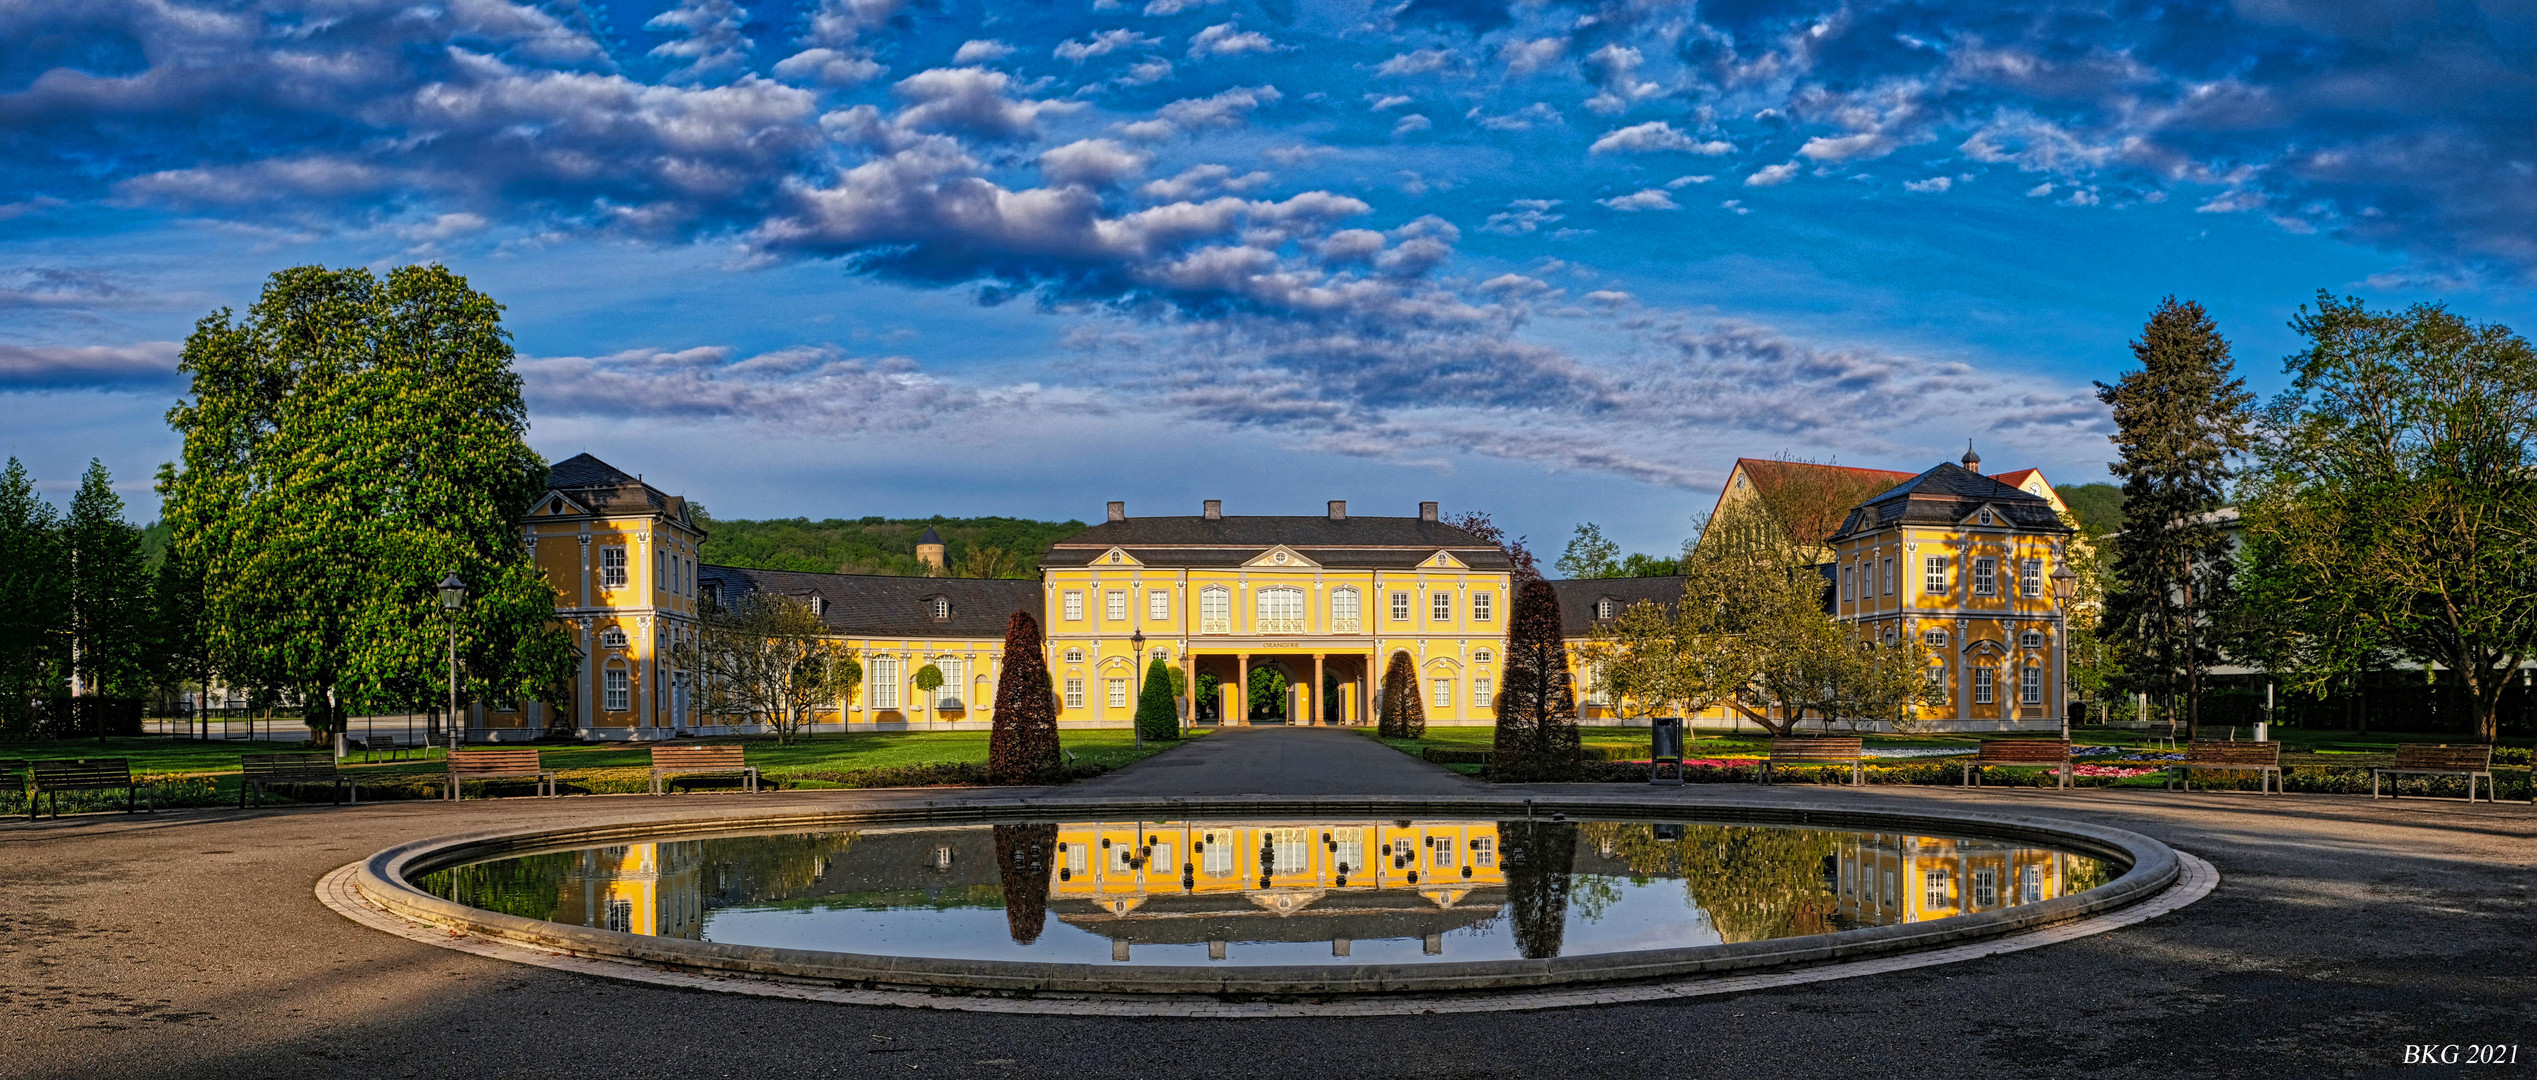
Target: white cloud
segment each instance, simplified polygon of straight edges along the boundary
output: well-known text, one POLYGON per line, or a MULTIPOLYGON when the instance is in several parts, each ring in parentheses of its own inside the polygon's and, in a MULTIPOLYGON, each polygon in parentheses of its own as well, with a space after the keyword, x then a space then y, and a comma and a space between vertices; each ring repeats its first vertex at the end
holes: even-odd
POLYGON ((1749 187, 1761 187, 1774 186, 1785 183, 1794 178, 1800 169, 1799 163, 1793 161, 1762 167, 1746 177, 1744 184, 1749 187))
POLYGON ((776 64, 772 70, 775 76, 790 82, 811 83, 832 86, 858 86, 887 72, 884 66, 866 57, 843 51, 822 47, 804 50, 776 64))
POLYGON ((1550 212, 1561 204, 1562 200, 1544 199, 1523 199, 1509 202, 1509 210, 1491 215, 1482 226, 1482 230, 1510 236, 1519 236, 1532 233, 1547 225, 1563 220, 1565 216, 1550 212))
POLYGON ((1706 184, 1714 178, 1710 175, 1703 174, 1701 175, 1686 175, 1677 177, 1667 182, 1664 187, 1669 190, 1678 189, 1687 185, 1706 184))
POLYGON ((930 69, 902 80, 893 87, 895 93, 910 104, 894 119, 897 127, 912 131, 955 131, 988 138, 1020 139, 1037 138, 1039 117, 1076 111, 1086 106, 1079 102, 1017 99, 1008 95, 1017 89, 1011 76, 1002 71, 976 67, 930 69))
POLYGON ((998 40, 971 40, 964 43, 955 54, 952 62, 959 67, 987 63, 1002 59, 1015 51, 1014 47, 998 40))
POLYGON ((1903 186, 1907 191, 1927 193, 1940 193, 1950 190, 1954 180, 1946 176, 1938 176, 1921 180, 1904 182, 1903 186))
POLYGON ((1379 112, 1412 103, 1413 98, 1403 95, 1370 94, 1363 95, 1369 103, 1369 111, 1379 112))
POLYGON ((1583 295, 1582 299, 1602 306, 1615 307, 1627 304, 1635 300, 1635 296, 1629 292, 1616 290, 1597 290, 1583 295))
POLYGON ((2025 196, 2031 198, 2049 196, 2055 189, 2055 185, 2048 181, 2036 185, 2025 192, 2025 196))
POLYGON ((1185 201, 1216 192, 1245 193, 1266 186, 1274 180, 1273 174, 1258 170, 1237 176, 1232 168, 1223 164, 1209 163, 1191 167, 1172 177, 1149 182, 1138 191, 1143 198, 1160 201, 1185 201))
POLYGON ((1465 116, 1484 129, 1502 131, 1518 131, 1529 130, 1537 124, 1561 125, 1566 121, 1554 107, 1542 102, 1535 102, 1522 109, 1504 115, 1488 115, 1476 106, 1465 116))
POLYGON ((1053 57, 1079 64, 1090 59, 1125 49, 1161 44, 1161 39, 1122 28, 1094 33, 1084 40, 1066 40, 1057 45, 1052 52, 1053 57))
POLYGON ((2260 192, 2244 189, 2222 192, 2196 208, 2196 213, 2234 213, 2259 209, 2266 204, 2266 197, 2260 192))
POLYGON ((1631 194, 1598 200, 1601 205, 1617 210, 1626 211, 1673 210, 1680 208, 1663 188, 1648 188, 1631 194))
POLYGON ((1120 84, 1129 86, 1146 85, 1171 77, 1175 67, 1168 61, 1156 56, 1133 64, 1115 80, 1120 84))
POLYGON ((1190 38, 1187 55, 1194 59, 1212 56, 1225 56, 1279 51, 1276 43, 1259 32, 1240 31, 1236 23, 1228 22, 1205 28, 1190 38))
POLYGON ((1672 152, 1681 152, 1715 156, 1733 152, 1735 147, 1726 141, 1701 141, 1675 129, 1667 121, 1653 121, 1611 130, 1589 145, 1589 154, 1672 152))
POLYGON ((1143 9, 1143 15, 1155 17, 1168 16, 1201 7, 1223 3, 1226 0, 1151 0, 1143 9))
POLYGON ((1110 187, 1142 174, 1154 157, 1145 151, 1131 149, 1108 139, 1086 139, 1050 149, 1039 156, 1038 165, 1043 179, 1054 184, 1075 184, 1093 187, 1110 187))
POLYGON ((643 25, 648 29, 685 31, 684 36, 663 43, 650 51, 651 55, 685 62, 671 77, 679 81, 698 81, 744 66, 754 45, 743 31, 748 13, 731 0, 683 0, 678 5, 653 17, 643 25))
POLYGON ((1395 55, 1376 66, 1375 73, 1379 76, 1401 76, 1457 72, 1462 66, 1461 58, 1451 51, 1442 49, 1426 49, 1395 55))
POLYGON ((1556 36, 1530 40, 1516 39, 1505 42, 1499 49, 1499 57, 1506 65, 1510 75, 1519 76, 1527 75, 1559 62, 1565 55, 1567 40, 1556 36))
POLYGON ((1148 141, 1167 139, 1179 134, 1208 128, 1240 126, 1256 108, 1283 100, 1283 94, 1274 86, 1265 85, 1257 87, 1235 87, 1205 98, 1182 99, 1163 106, 1153 119, 1117 125, 1117 130, 1128 137, 1148 141))
POLYGON ((1429 118, 1421 114, 1412 113, 1401 116, 1392 129, 1392 134, 1397 137, 1431 129, 1433 125, 1429 118))
POLYGON ((1655 82, 1637 79, 1637 73, 1645 61, 1639 49, 1617 44, 1607 44, 1587 57, 1587 66, 1595 72, 1599 92, 1584 103, 1587 109, 1600 115, 1619 115, 1638 102, 1660 95, 1663 89, 1655 82))

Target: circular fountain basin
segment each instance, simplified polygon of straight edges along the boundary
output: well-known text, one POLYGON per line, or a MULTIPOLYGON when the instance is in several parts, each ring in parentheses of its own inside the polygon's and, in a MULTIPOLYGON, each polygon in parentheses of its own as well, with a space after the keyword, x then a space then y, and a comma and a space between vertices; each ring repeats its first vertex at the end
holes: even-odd
POLYGON ((1284 995, 1468 991, 1750 972, 1934 948, 2035 930, 2149 898, 2176 880, 2179 860, 2164 844, 2119 829, 1976 814, 1902 814, 1760 805, 1464 800, 1250 800, 1204 803, 1032 802, 755 817, 735 816, 446 838, 393 848, 362 863, 355 882, 367 900, 412 920, 573 955, 852 988, 1005 993, 1284 995))

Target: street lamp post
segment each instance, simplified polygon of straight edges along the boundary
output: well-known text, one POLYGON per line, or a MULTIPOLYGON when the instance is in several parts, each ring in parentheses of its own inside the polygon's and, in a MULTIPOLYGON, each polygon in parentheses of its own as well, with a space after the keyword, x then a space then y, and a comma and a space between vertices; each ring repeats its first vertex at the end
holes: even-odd
POLYGON ((449 676, 448 689, 448 719, 450 727, 450 747, 453 751, 459 747, 461 738, 458 716, 458 667, 455 651, 455 628, 458 614, 466 600, 467 586, 457 574, 452 571, 438 586, 440 603, 445 615, 447 626, 449 676))
POLYGON ((2056 617, 2058 636, 2055 646, 2056 665, 2059 670, 2059 684, 2064 691, 2059 708, 2062 739, 2066 742, 2070 739, 2069 718, 2070 683, 2068 673, 2068 654, 2070 646, 2068 610, 2076 591, 2077 575, 2065 564, 2059 564, 2050 578, 2057 605, 2056 617))
POLYGON ((1133 658, 1132 675, 1135 694, 1132 700, 1131 725, 1134 732, 1134 744, 1141 752, 1142 744, 1141 709, 1142 695, 1141 684, 1145 661, 1143 644, 1145 640, 1140 627, 1132 631, 1131 641, 1133 658))

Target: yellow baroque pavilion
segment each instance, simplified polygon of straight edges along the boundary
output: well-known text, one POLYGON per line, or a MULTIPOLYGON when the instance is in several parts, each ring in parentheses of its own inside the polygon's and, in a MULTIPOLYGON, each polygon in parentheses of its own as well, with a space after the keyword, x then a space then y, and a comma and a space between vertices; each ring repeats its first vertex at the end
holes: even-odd
MULTIPOLYGON (((1231 516, 1210 499, 1192 516, 1132 517, 1114 501, 1102 522, 1050 546, 1037 580, 906 577, 774 571, 702 564, 703 533, 684 501, 585 453, 558 463, 524 527, 524 542, 557 591, 557 615, 572 628, 586 662, 556 703, 486 701, 469 710, 479 738, 521 740, 551 729, 587 737, 641 740, 731 731, 690 713, 688 677, 674 660, 706 598, 769 591, 805 601, 864 666, 862 686, 818 721, 822 730, 974 729, 988 726, 1008 618, 1025 611, 1040 622, 1062 727, 1127 727, 1147 665, 1159 658, 1209 694, 1192 696, 1196 722, 1365 722, 1392 656, 1409 657, 1430 724, 1488 725, 1511 598, 1512 564, 1495 544, 1440 520, 1435 502, 1420 503, 1416 516, 1354 516, 1340 500, 1313 516, 1231 516), (1283 676, 1274 700, 1249 700, 1252 674, 1266 668, 1283 676), (939 690, 919 691, 915 675, 930 663, 943 677, 939 690)), ((2051 727, 2061 705, 2059 603, 2044 586, 2070 538, 2057 494, 2032 470, 1993 479, 1969 458, 1918 474, 1872 473, 1890 488, 1859 506, 1828 541, 1838 614, 1871 640, 1913 633, 1943 656, 1948 705, 1923 711, 1933 727, 2051 727)), ((1572 643, 1637 601, 1667 603, 1681 595, 1679 577, 1554 581, 1572 643)), ((1589 723, 1646 723, 1578 670, 1582 717, 1589 723)), ((1739 460, 1721 501, 1793 469, 1832 467, 1739 460)), ((1692 718, 1705 726, 1739 723, 1724 711, 1692 718)))

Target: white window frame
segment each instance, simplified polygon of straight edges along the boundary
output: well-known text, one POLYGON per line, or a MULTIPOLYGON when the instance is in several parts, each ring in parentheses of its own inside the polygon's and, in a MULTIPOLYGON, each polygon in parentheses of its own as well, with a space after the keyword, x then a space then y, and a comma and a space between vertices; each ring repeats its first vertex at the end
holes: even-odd
POLYGON ((1064 707, 1068 709, 1080 709, 1084 707, 1085 697, 1084 679, 1078 675, 1064 679, 1064 707))
POLYGON ((1949 557, 1944 556, 1926 556, 1925 560, 1924 573, 1924 594, 1943 596, 1951 594, 1949 557))
POLYGON ((600 547, 600 562, 601 584, 603 588, 618 589, 628 586, 629 549, 621 544, 600 547))
POLYGON ((1081 647, 1068 647, 1062 654, 1064 662, 1072 664, 1084 662, 1085 652, 1081 647))
POLYGON ((1493 682, 1489 676, 1475 676, 1473 680, 1472 697, 1472 707, 1476 709, 1488 709, 1493 707, 1493 682))
POLYGON ((1255 591, 1255 634, 1302 634, 1306 627, 1306 602, 1304 589, 1281 587, 1262 587, 1255 591))
POLYGON ((1234 873, 1234 857, 1236 842, 1229 833, 1220 838, 1215 834, 1209 834, 1201 841, 1204 849, 1199 853, 1202 872, 1212 877, 1224 877, 1234 873))
POLYGON ((1481 836, 1470 839, 1472 865, 1479 867, 1490 867, 1495 865, 1495 837, 1481 836))
POLYGON ((937 620, 949 619, 951 610, 950 603, 947 598, 937 597, 931 600, 929 605, 931 617, 937 620))
POLYGON ((1148 609, 1147 616, 1150 620, 1165 621, 1171 617, 1170 590, 1148 590, 1148 609))
POLYGON ((2020 869, 2019 876, 2023 903, 2038 903, 2043 899, 2042 890, 2042 867, 2030 864, 2020 869))
POLYGON ((1840 589, 1840 600, 1844 602, 1850 602, 1856 599, 1856 588, 1857 568, 1853 566, 1843 566, 1840 589))
POLYGON ((1340 587, 1331 592, 1331 623, 1329 630, 1333 633, 1362 633, 1362 595, 1355 587, 1340 587))
POLYGON ((1883 570, 1883 595, 1889 597, 1895 596, 1898 585, 1898 563, 1896 559, 1888 558, 1882 560, 1883 570))
POLYGON ((1471 595, 1471 620, 1477 622, 1486 622, 1493 621, 1493 593, 1489 591, 1474 591, 1471 595))
POLYGON ((963 660, 957 656, 940 656, 932 661, 944 678, 942 684, 935 693, 936 708, 961 705, 965 674, 963 660))
POLYGON ((2043 705, 2043 693, 2042 670, 2041 666, 2029 664, 2021 669, 2020 700, 2023 705, 2043 705))
POLYGON ((1973 673, 1974 683, 1974 704, 1994 704, 1996 684, 1996 669, 1989 665, 1975 665, 1973 673))
POLYGON ((603 667, 603 710, 610 712, 631 712, 631 684, 630 671, 624 666, 603 667))
POLYGON ((1062 603, 1061 610, 1063 619, 1072 622, 1079 622, 1083 620, 1085 612, 1085 601, 1083 592, 1079 590, 1065 590, 1062 595, 1062 603))
POLYGON ((889 655, 874 655, 869 663, 870 690, 870 707, 876 710, 895 710, 900 708, 900 658, 889 655))
POLYGON ((2020 595, 2029 598, 2042 597, 2042 559, 2021 559, 2019 581, 2020 595))
POLYGON ((1115 622, 1120 622, 1128 620, 1128 593, 1124 590, 1107 590, 1104 595, 1105 601, 1105 620, 1115 622))
POLYGON ((1924 645, 1934 647, 1945 647, 1948 643, 1948 632, 1942 629, 1928 629, 1923 632, 1922 641, 1924 645))
POLYGON ((1947 869, 1930 869, 1925 872, 1924 883, 1924 909, 1942 909, 1950 907, 1949 896, 1950 874, 1947 869))
POLYGON ((1997 586, 1997 560, 1989 557, 1978 557, 1973 560, 1973 596, 1996 596, 1997 586))
POLYGON ((1495 661, 1494 653, 1491 649, 1483 647, 1475 650, 1472 657, 1474 664, 1489 664, 1495 661))
POLYGON ((1428 707, 1441 710, 1451 708, 1452 689, 1454 680, 1448 677, 1436 677, 1431 679, 1432 699, 1426 703, 1428 707))
POLYGON ((2020 640, 2021 647, 2028 648, 2041 648, 2044 644, 2044 636, 2041 631, 2029 629, 2021 633, 2020 640))
POLYGON ((1392 591, 1389 600, 1389 610, 1392 621, 1399 622, 1409 621, 1411 617, 1411 594, 1407 591, 1392 591))
POLYGON ((1230 605, 1231 590, 1221 585, 1211 585, 1201 589, 1200 604, 1200 633, 1211 634, 1226 634, 1231 632, 1230 605))
POLYGON ((1106 695, 1108 707, 1115 709, 1124 709, 1129 704, 1128 693, 1129 680, 1125 678, 1112 677, 1106 679, 1106 695))
POLYGON ((1439 588, 1431 593, 1430 621, 1439 622, 1451 622, 1453 611, 1453 595, 1450 591, 1439 588))
POLYGON ((1972 870, 1972 884, 1971 909, 1993 908, 1999 906, 1998 875, 1996 869, 1985 867, 1972 870))
POLYGON ((1434 842, 1430 849, 1430 865, 1434 868, 1450 868, 1456 866, 1456 838, 1450 835, 1433 837, 1434 842))

